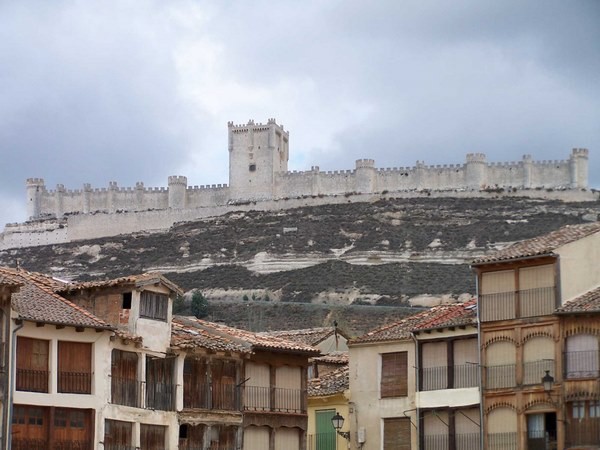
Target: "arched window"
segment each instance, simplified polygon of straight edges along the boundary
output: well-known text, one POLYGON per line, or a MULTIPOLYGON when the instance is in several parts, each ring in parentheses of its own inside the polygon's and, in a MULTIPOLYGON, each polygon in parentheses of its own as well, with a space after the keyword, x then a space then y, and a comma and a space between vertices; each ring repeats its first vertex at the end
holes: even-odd
POLYGON ((511 387, 516 386, 516 348, 513 342, 505 341, 500 341, 492 344, 486 349, 486 388, 493 389, 511 387))

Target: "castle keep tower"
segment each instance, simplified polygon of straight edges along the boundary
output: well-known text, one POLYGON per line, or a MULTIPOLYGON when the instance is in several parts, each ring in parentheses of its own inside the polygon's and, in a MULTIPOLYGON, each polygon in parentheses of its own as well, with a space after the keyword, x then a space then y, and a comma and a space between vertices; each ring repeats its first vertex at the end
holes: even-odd
POLYGON ((245 125, 234 125, 232 121, 228 123, 229 155, 229 185, 232 199, 266 199, 273 198, 275 179, 275 174, 287 172, 288 168, 289 148, 289 133, 273 119, 269 119, 267 124, 255 124, 252 119, 245 125))
POLYGON ((586 188, 588 184, 588 163, 589 153, 588 149, 582 148, 574 148, 569 160, 570 170, 571 188, 586 188))
POLYGON ((27 207, 27 214, 29 219, 39 217, 42 213, 41 209, 42 203, 42 196, 44 191, 46 190, 43 178, 28 178, 26 181, 27 207))

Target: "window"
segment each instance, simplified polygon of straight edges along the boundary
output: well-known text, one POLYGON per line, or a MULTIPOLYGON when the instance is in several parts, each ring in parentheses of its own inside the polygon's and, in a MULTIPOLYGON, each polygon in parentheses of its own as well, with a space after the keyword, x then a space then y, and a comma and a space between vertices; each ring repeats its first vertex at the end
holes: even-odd
POLYGON ((380 389, 382 398, 406 396, 407 394, 407 352, 395 352, 393 353, 386 353, 381 355, 382 366, 381 377, 381 382, 380 389))
POLYGON ((167 295, 149 291, 144 291, 141 293, 140 308, 140 316, 146 318, 157 320, 166 321, 168 317, 168 297, 167 295))
POLYGON ((249 167, 249 171, 251 172, 255 172, 256 170, 256 164, 250 164, 249 167))
POLYGON ((600 367, 599 360, 599 350, 598 339, 595 335, 582 334, 578 334, 567 337, 565 358, 566 368, 566 378, 589 378, 598 376, 600 367))
POLYGON ((132 445, 133 422, 128 422, 113 420, 105 420, 104 450, 117 450, 130 448, 132 445))
POLYGON ((136 353, 113 349, 112 353, 111 370, 111 403, 135 407, 139 407, 140 390, 141 386, 137 379, 138 361, 138 357, 136 353))
POLYGON ((132 293, 131 292, 127 292, 122 294, 122 309, 128 310, 131 309, 132 295, 132 293))
POLYGON ((48 384, 49 374, 48 367, 49 341, 22 337, 18 337, 17 344, 17 366, 16 389, 20 391, 41 392, 48 392, 48 384))
POLYGON ((385 418, 384 423, 383 450, 411 450, 411 423, 409 418, 385 418))
POLYGON ((165 448, 166 428, 165 426, 156 425, 140 424, 140 446, 141 450, 162 450, 165 448))
POLYGON ((68 393, 91 394, 92 365, 92 344, 85 343, 58 341, 58 392, 63 393, 68 393))

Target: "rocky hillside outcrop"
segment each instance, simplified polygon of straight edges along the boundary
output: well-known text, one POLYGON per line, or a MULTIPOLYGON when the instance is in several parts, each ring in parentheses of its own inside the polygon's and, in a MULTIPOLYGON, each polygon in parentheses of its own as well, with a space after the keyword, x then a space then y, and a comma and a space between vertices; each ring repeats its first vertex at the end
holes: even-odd
POLYGON ((512 242, 549 232, 564 225, 597 220, 600 213, 599 202, 568 203, 526 198, 443 198, 384 199, 372 202, 327 205, 268 212, 236 212, 215 218, 177 224, 169 232, 135 234, 55 245, 0 251, 0 264, 14 267, 17 261, 27 269, 49 273, 67 279, 105 278, 158 269, 187 290, 199 288, 214 302, 220 301, 222 310, 238 302, 241 309, 251 303, 275 304, 279 302, 310 303, 317 305, 406 305, 455 299, 466 293, 474 294, 474 280, 468 265, 471 260, 512 242))

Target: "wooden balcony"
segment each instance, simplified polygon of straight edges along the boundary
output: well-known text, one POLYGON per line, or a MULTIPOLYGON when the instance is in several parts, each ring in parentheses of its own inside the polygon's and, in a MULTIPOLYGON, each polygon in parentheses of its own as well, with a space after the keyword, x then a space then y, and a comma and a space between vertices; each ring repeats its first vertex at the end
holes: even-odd
POLYGON ((115 404, 141 408, 142 388, 142 382, 133 379, 116 377, 111 377, 111 398, 110 403, 115 404))
POLYGON ((482 322, 505 320, 520 318, 541 316, 553 314, 556 304, 556 287, 543 287, 541 288, 485 294, 479 295, 480 315, 482 322))
POLYGON ((194 384, 190 382, 184 382, 184 408, 191 409, 223 410, 234 411, 240 409, 240 388, 234 384, 226 383, 212 383, 214 384, 200 383, 194 384))

